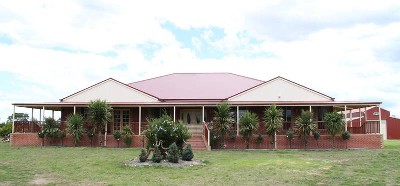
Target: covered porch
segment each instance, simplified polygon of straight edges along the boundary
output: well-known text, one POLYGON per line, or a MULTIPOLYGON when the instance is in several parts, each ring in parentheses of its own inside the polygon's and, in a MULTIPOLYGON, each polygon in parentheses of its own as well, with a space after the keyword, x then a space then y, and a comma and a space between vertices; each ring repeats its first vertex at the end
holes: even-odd
MULTIPOLYGON (((159 117, 164 111, 175 121, 180 120, 189 126, 203 125, 203 123, 212 122, 217 104, 199 105, 144 105, 120 104, 110 103, 112 110, 112 117, 107 126, 107 134, 112 134, 114 131, 119 130, 124 126, 130 126, 135 135, 141 135, 143 131, 147 129, 148 123, 148 119, 159 117)), ((380 109, 375 118, 359 117, 358 121, 353 119, 352 110, 359 109, 361 114, 365 114, 360 109, 372 106, 377 106, 380 108, 380 103, 358 103, 300 104, 295 104, 275 103, 278 107, 282 109, 284 122, 283 126, 278 134, 286 134, 286 131, 294 128, 296 118, 300 115, 301 110, 308 110, 312 112, 314 117, 314 122, 321 134, 326 134, 325 125, 323 119, 325 113, 334 111, 343 113, 346 124, 346 129, 354 134, 380 133, 379 126, 381 119, 380 109)), ((85 126, 89 129, 91 125, 87 117, 87 104, 66 104, 62 103, 48 104, 20 104, 16 103, 14 106, 14 114, 16 107, 23 107, 31 109, 31 114, 30 121, 13 121, 13 133, 36 133, 40 132, 40 125, 44 117, 50 117, 54 118, 54 112, 60 112, 61 116, 59 122, 62 129, 65 129, 67 116, 71 114, 80 114, 84 116, 86 124, 85 126), (34 112, 39 111, 39 119, 33 118, 34 112), (50 116, 45 115, 46 111, 52 111, 50 116)), ((260 120, 260 126, 257 133, 264 133, 264 126, 263 117, 264 111, 269 105, 257 104, 249 105, 235 103, 231 103, 231 109, 234 116, 234 123, 231 128, 232 133, 239 135, 238 129, 240 117, 244 112, 249 111, 256 113, 260 120)))

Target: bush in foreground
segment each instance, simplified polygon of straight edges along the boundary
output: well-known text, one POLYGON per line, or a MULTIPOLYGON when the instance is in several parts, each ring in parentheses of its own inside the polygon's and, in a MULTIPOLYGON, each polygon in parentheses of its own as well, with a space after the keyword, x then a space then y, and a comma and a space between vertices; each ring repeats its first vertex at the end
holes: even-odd
POLYGON ((185 148, 182 153, 182 160, 187 161, 191 161, 193 159, 194 155, 193 153, 191 144, 188 144, 185 148))
POLYGON ((148 157, 146 149, 142 148, 141 151, 140 156, 139 154, 139 158, 140 162, 145 162, 146 161, 148 157))
POLYGON ((177 146, 176 143, 173 143, 169 146, 168 151, 168 155, 167 157, 169 162, 176 163, 178 163, 179 159, 179 151, 177 146))

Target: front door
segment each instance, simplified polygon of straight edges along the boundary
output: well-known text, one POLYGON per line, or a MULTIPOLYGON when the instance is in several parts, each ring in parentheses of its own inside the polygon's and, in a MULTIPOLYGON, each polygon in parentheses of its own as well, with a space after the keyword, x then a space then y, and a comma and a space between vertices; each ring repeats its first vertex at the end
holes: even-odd
POLYGON ((200 109, 182 109, 180 118, 185 124, 192 125, 198 125, 202 123, 202 110, 200 109))

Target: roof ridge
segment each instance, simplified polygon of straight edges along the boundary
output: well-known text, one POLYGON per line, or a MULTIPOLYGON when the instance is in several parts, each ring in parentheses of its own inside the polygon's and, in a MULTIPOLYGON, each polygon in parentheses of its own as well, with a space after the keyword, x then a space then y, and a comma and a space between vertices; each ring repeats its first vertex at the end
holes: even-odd
POLYGON ((259 82, 262 83, 266 82, 266 81, 250 77, 239 74, 234 73, 230 72, 176 72, 178 73, 173 73, 162 75, 147 79, 142 80, 129 83, 127 84, 131 86, 131 84, 142 82, 146 81, 163 77, 179 74, 228 74, 240 77, 254 80, 259 82))
POLYGON ((173 72, 172 74, 168 74, 157 76, 155 77, 142 80, 132 82, 127 84, 127 85, 131 86, 131 84, 135 83, 142 82, 154 79, 168 76, 175 74, 173 72))

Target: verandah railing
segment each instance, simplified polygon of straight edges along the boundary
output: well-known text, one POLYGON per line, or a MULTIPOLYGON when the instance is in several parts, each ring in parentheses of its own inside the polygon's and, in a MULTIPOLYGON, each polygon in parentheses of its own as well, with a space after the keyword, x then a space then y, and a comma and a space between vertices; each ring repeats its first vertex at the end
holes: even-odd
POLYGON ((379 121, 366 121, 368 122, 364 122, 359 128, 358 126, 356 127, 348 126, 347 129, 350 133, 355 134, 367 134, 376 133, 380 133, 380 125, 379 121))
POLYGON ((205 122, 204 121, 203 130, 204 141, 207 142, 207 147, 211 146, 210 145, 210 131, 208 127, 208 124, 205 122))

